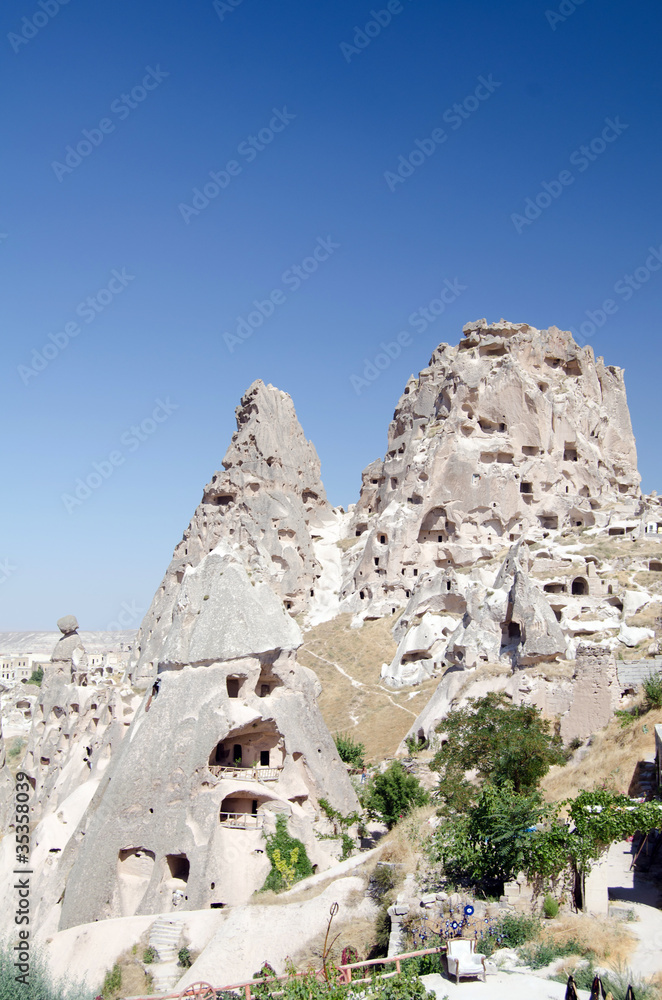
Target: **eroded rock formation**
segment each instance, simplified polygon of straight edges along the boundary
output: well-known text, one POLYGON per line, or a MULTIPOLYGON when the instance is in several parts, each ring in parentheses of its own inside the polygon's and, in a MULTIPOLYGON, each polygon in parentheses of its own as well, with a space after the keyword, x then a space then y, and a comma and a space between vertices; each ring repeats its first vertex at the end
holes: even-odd
POLYGON ((143 621, 134 650, 131 677, 144 688, 153 679, 164 638, 168 633, 186 569, 197 565, 222 540, 235 551, 256 580, 267 581, 292 615, 306 609, 322 571, 315 554, 311 536, 322 521, 333 516, 320 477, 319 459, 314 447, 305 437, 288 394, 257 379, 249 388, 236 411, 237 428, 223 461, 223 471, 216 472, 203 491, 203 498, 173 555, 172 561, 143 621))
POLYGON ((299 629, 267 583, 253 583, 231 547, 221 541, 197 566, 186 571, 159 659, 157 681, 145 699, 60 862, 58 879, 52 884, 43 905, 54 907, 66 883, 60 928, 111 917, 245 902, 270 871, 263 844, 279 813, 287 815, 290 832, 304 841, 313 863, 326 868, 334 856, 314 837, 314 830, 329 832, 317 802, 322 796, 345 815, 357 806, 356 797, 315 703, 320 686, 313 674, 296 663, 295 650, 301 640, 299 629))
POLYGON ((550 531, 607 523, 614 499, 635 509, 640 498, 635 445, 626 399, 623 371, 595 359, 591 347, 579 348, 570 334, 553 327, 540 331, 526 324, 479 322, 466 325, 460 346, 439 345, 426 368, 408 382, 389 429, 387 455, 365 469, 360 499, 355 509, 352 530, 363 542, 350 551, 342 591, 344 608, 364 617, 380 616, 405 603, 422 582, 449 569, 469 568, 492 558, 496 549, 525 537, 542 540, 550 531))

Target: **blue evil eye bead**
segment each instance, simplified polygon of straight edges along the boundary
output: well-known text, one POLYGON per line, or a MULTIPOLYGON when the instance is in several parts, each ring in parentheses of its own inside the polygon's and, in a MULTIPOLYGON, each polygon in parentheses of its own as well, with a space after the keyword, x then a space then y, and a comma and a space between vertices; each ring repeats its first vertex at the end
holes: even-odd
POLYGON ((468 905, 464 908, 464 912, 465 916, 472 916, 474 913, 474 907, 470 905, 468 905))
POLYGON ((456 930, 458 927, 458 925, 457 921, 453 921, 451 924, 452 929, 456 930))

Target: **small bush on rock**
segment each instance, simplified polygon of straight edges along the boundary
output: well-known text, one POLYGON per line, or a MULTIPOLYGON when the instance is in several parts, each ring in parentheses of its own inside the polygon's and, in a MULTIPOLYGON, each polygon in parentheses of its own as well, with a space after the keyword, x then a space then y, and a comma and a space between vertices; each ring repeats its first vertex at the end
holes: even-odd
POLYGON ((122 984, 122 971, 119 964, 115 963, 113 968, 105 975, 102 992, 104 996, 111 994, 117 994, 121 988, 122 984))
POLYGON ((287 829, 287 822, 284 815, 278 815, 276 822, 276 831, 271 837, 267 838, 266 851, 272 866, 271 870, 263 886, 263 891, 268 890, 279 892, 287 890, 296 882, 313 874, 313 870, 304 845, 301 841, 290 836, 287 829))
POLYGON ((336 733, 334 739, 341 760, 355 768, 361 768, 364 766, 365 748, 364 744, 354 740, 349 734, 343 733, 336 733))
POLYGON ((656 710, 662 708, 662 674, 656 674, 648 677, 644 680, 642 685, 645 699, 645 707, 647 711, 656 710))
POLYGON ((428 804, 429 797, 415 776, 408 774, 399 761, 393 761, 384 773, 378 775, 367 785, 363 798, 363 804, 371 817, 381 819, 391 829, 398 821, 409 813, 413 807, 428 804))
POLYGON ((186 969, 190 968, 193 963, 193 958, 188 947, 182 947, 178 953, 178 966, 186 969))

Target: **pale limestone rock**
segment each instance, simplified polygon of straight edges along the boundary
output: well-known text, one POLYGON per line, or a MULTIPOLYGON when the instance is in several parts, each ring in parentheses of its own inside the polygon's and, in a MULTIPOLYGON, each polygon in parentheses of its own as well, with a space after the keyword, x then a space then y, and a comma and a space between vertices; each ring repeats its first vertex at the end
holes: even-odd
POLYGON ((653 630, 641 627, 629 626, 623 623, 618 634, 618 641, 629 648, 633 648, 637 646, 641 643, 655 638, 655 634, 653 630))
POLYGON ((276 814, 286 814, 290 832, 304 842, 312 862, 324 870, 332 861, 337 842, 316 840, 315 832, 330 832, 318 804, 322 796, 344 815, 358 807, 353 788, 315 703, 321 687, 314 674, 296 663, 294 649, 301 642, 299 630, 265 583, 252 584, 240 560, 221 543, 185 576, 159 661, 158 683, 138 712, 118 753, 114 754, 93 799, 62 855, 57 879, 49 888, 50 904, 66 882, 60 927, 118 916, 171 911, 175 891, 179 891, 178 909, 202 909, 214 902, 243 903, 262 885, 270 866, 264 853, 265 837, 275 829, 276 814))
POLYGON ((517 569, 509 600, 510 622, 516 623, 520 630, 521 642, 515 653, 517 665, 525 665, 564 656, 566 651, 566 640, 546 597, 532 585, 528 577, 521 569, 517 569))
POLYGON ((439 345, 427 368, 409 380, 389 428, 389 447, 385 460, 372 463, 364 472, 361 496, 354 512, 354 529, 364 542, 359 558, 348 558, 341 594, 341 608, 366 618, 391 612, 391 607, 404 604, 429 579, 450 568, 469 567, 492 556, 497 548, 526 536, 541 539, 567 527, 590 526, 616 502, 630 501, 633 512, 641 502, 635 445, 628 411, 622 370, 595 360, 591 347, 580 348, 569 334, 552 327, 541 332, 524 324, 478 322, 467 326, 460 346, 439 345))
POLYGON ((223 461, 223 472, 217 472, 203 491, 203 498, 174 554, 165 576, 144 619, 134 649, 131 671, 133 681, 144 688, 152 681, 187 569, 195 568, 221 541, 232 548, 255 579, 269 584, 291 614, 306 610, 315 595, 316 583, 323 571, 314 553, 312 535, 317 533, 317 525, 333 517, 320 477, 319 459, 312 444, 305 438, 289 395, 259 380, 250 386, 236 411, 237 428, 223 461))
POLYGON ((240 562, 227 545, 221 543, 195 568, 187 572, 182 583, 178 600, 173 610, 172 624, 163 648, 159 664, 169 666, 231 660, 264 653, 281 648, 297 648, 303 640, 298 625, 284 613, 282 603, 267 584, 261 583, 252 586, 240 562))
POLYGON ((441 671, 449 637, 456 627, 456 619, 449 616, 436 615, 426 611, 418 624, 412 627, 404 636, 398 647, 395 657, 391 664, 382 668, 382 679, 392 686, 417 684, 441 671))
POLYGON ((77 631, 79 626, 76 617, 73 615, 67 615, 57 621, 57 626, 65 636, 77 631))
POLYGON ((86 679, 88 664, 88 657, 81 639, 77 632, 78 623, 74 615, 62 617, 57 623, 58 627, 63 634, 55 646, 51 655, 51 661, 45 672, 46 678, 55 675, 70 680, 86 679))
POLYGON ((577 651, 573 688, 572 701, 568 711, 561 717, 561 737, 566 744, 575 738, 584 739, 604 726, 609 722, 620 702, 620 689, 616 669, 616 663, 611 652, 599 646, 581 646, 577 651))

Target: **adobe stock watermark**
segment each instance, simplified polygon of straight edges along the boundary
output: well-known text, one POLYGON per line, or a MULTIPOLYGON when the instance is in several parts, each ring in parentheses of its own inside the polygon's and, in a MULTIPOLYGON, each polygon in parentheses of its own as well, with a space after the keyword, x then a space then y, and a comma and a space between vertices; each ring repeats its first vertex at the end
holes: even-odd
MULTIPOLYGON (((81 130, 82 138, 74 145, 68 145, 65 150, 64 162, 52 161, 51 166, 59 182, 63 182, 64 176, 72 173, 97 148, 102 144, 107 135, 112 134, 116 128, 116 123, 111 117, 103 117, 94 128, 81 130)), ((158 64, 155 69, 148 66, 141 82, 132 88, 129 93, 123 93, 111 103, 109 111, 116 117, 117 121, 124 121, 147 97, 149 93, 157 89, 171 74, 161 70, 158 64)))
POLYGON ((22 20, 20 33, 9 33, 7 38, 15 53, 18 53, 23 45, 27 45, 59 12, 62 6, 69 4, 70 0, 39 0, 37 5, 39 9, 29 17, 25 16, 22 20))
POLYGON ((662 243, 657 249, 653 246, 648 248, 648 255, 643 263, 630 274, 624 274, 615 282, 612 288, 612 293, 616 298, 608 297, 601 302, 597 309, 585 310, 586 319, 582 321, 577 329, 571 326, 570 329, 576 341, 584 346, 588 340, 604 327, 610 317, 616 314, 622 304, 627 302, 650 280, 654 273, 662 269, 662 243))
MULTIPOLYGON (((437 127, 425 139, 415 139, 414 147, 407 156, 401 154, 395 171, 386 171, 383 176, 389 189, 393 193, 398 185, 403 183, 436 152, 439 147, 448 141, 449 135, 445 128, 437 127)), ((441 116, 441 120, 450 126, 451 131, 457 131, 502 84, 494 80, 491 73, 487 78, 479 75, 477 85, 472 93, 459 102, 452 105, 441 116)))
MULTIPOLYGON (((69 346, 70 342, 82 332, 80 324, 74 321, 68 321, 59 332, 48 334, 48 341, 40 349, 32 348, 30 364, 17 366, 17 372, 25 386, 47 368, 51 362, 69 346)), ((135 276, 127 273, 126 268, 112 270, 109 283, 79 303, 75 310, 76 315, 87 324, 92 323, 124 290, 131 281, 135 280, 135 276)))
POLYGON ((354 31, 353 44, 345 42, 340 43, 340 49, 347 63, 356 55, 360 55, 384 29, 392 23, 394 17, 403 12, 405 8, 401 0, 389 0, 384 9, 370 11, 371 19, 361 28, 355 24, 354 31))
MULTIPOLYGON (((277 307, 283 305, 287 300, 287 293, 280 287, 275 287, 264 300, 253 299, 254 309, 245 316, 236 316, 237 323, 234 333, 224 332, 223 339, 231 354, 239 345, 249 338, 263 323, 273 315, 277 307)), ((319 236, 310 255, 306 257, 298 264, 291 265, 281 276, 281 284, 291 293, 296 292, 318 269, 321 263, 329 259, 340 246, 328 236, 324 239, 319 236)))
MULTIPOLYGON (((380 342, 381 351, 372 359, 364 358, 363 375, 353 374, 348 379, 357 395, 377 380, 383 371, 390 367, 392 361, 399 357, 403 349, 409 346, 415 341, 409 329, 398 333, 394 341, 380 342)), ((453 304, 468 287, 456 279, 445 279, 444 284, 437 297, 433 298, 426 306, 421 306, 408 317, 408 324, 417 334, 423 334, 446 310, 449 305, 453 304)))
POLYGON ((140 607, 135 601, 132 602, 122 601, 117 617, 106 625, 105 631, 123 631, 131 628, 132 626, 141 621, 144 616, 146 609, 140 607))
POLYGON ((0 561, 0 585, 6 583, 17 569, 17 566, 14 565, 9 558, 6 558, 0 561))
POLYGON ((586 0, 562 0, 557 10, 545 10, 545 16, 552 29, 555 31, 559 23, 563 23, 574 13, 578 6, 583 4, 586 0))
POLYGON ((68 514, 70 514, 87 500, 109 479, 113 476, 117 468, 125 464, 127 455, 134 453, 155 433, 159 426, 166 422, 172 413, 179 408, 179 404, 172 403, 167 396, 165 401, 158 399, 150 415, 142 420, 140 424, 133 425, 122 433, 119 440, 122 447, 112 450, 106 457, 92 463, 93 469, 84 477, 78 477, 72 493, 61 493, 61 499, 68 514))
POLYGON ((213 0, 213 7, 220 20, 223 21, 227 14, 231 13, 245 1, 243 0, 213 0))
MULTIPOLYGON (((525 228, 538 219, 547 208, 562 195, 567 187, 573 184, 576 178, 572 171, 564 168, 552 182, 541 181, 541 190, 532 198, 528 196, 525 200, 523 214, 513 213, 510 217, 517 233, 521 234, 525 228)), ((570 164, 577 167, 577 173, 584 173, 630 125, 621 122, 619 115, 615 119, 605 118, 605 125, 600 134, 586 144, 573 151, 569 158, 570 164)))
POLYGON ((281 109, 274 108, 269 123, 259 130, 256 135, 248 135, 237 147, 237 153, 245 162, 243 163, 234 158, 228 161, 223 169, 209 172, 210 181, 205 182, 203 188, 195 187, 192 192, 191 204, 180 203, 178 209, 185 223, 189 225, 192 216, 196 217, 224 190, 229 186, 234 178, 240 176, 246 165, 252 163, 263 150, 272 143, 276 136, 286 128, 297 116, 288 112, 286 105, 281 109))

